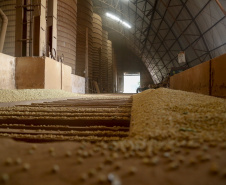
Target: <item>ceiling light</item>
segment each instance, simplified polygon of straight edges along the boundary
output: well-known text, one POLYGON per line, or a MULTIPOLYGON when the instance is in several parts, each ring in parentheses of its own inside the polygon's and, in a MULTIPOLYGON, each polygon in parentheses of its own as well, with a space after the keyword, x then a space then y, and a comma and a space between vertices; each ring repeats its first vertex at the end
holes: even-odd
POLYGON ((117 16, 110 13, 106 13, 106 16, 120 23, 126 27, 130 29, 131 27, 131 25, 130 25, 126 22, 122 20, 118 17, 117 16))

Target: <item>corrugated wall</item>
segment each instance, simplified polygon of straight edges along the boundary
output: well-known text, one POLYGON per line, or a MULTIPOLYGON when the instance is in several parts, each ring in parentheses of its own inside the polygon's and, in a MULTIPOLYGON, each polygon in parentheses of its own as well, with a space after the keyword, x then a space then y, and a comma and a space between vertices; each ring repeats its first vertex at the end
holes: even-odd
POLYGON ((108 93, 112 93, 113 91, 113 71, 112 58, 113 60, 112 51, 112 43, 109 39, 107 42, 108 46, 108 93))
POLYGON ((116 60, 114 48, 113 47, 112 52, 113 58, 112 56, 113 62, 112 60, 113 66, 113 93, 116 93, 117 91, 117 87, 118 89, 117 84, 117 77, 118 79, 117 74, 117 61, 116 60))
POLYGON ((92 68, 93 76, 93 80, 99 83, 100 77, 100 52, 102 45, 102 20, 100 16, 94 13, 93 16, 93 56, 93 63, 92 68))
POLYGON ((102 38, 102 42, 101 59, 101 72, 100 70, 101 76, 101 92, 106 93, 108 89, 108 53, 107 49, 108 47, 107 43, 108 37, 108 32, 104 30, 103 31, 102 38))
POLYGON ((58 0, 58 9, 57 13, 58 18, 57 29, 57 52, 58 56, 64 55, 64 63, 72 67, 72 73, 75 74, 76 60, 76 43, 77 23, 77 0, 66 0, 68 1, 62 0, 58 0))
MULTIPOLYGON (((0 7, 6 15, 8 18, 8 24, 6 36, 5 42, 3 50, 3 53, 9 55, 14 56, 15 52, 15 20, 16 10, 15 8, 16 4, 16 0, 0 0, 0 7)), ((0 28, 2 24, 1 19, 0 18, 0 28)))
POLYGON ((78 3, 78 10, 77 25, 78 29, 77 34, 77 46, 76 65, 76 75, 82 76, 85 77, 85 72, 84 74, 85 68, 85 63, 86 45, 86 28, 88 28, 88 52, 89 64, 88 68, 89 74, 89 78, 92 79, 92 53, 93 43, 92 39, 93 23, 93 5, 91 0, 79 0, 78 3))

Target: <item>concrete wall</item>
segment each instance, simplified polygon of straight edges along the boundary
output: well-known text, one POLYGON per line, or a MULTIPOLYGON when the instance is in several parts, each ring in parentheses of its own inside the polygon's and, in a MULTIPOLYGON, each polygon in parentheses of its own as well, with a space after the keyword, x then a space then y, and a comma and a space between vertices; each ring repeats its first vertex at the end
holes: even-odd
POLYGON ((71 76, 72 82, 72 92, 75 93, 85 94, 85 79, 86 78, 75 75, 72 74, 71 76))
POLYGON ((11 56, 10 56, 0 53, 0 89, 14 89, 16 88, 15 83, 15 58, 11 56))
POLYGON ((218 57, 189 69, 185 71, 175 75, 170 78, 170 88, 173 89, 186 91, 193 92, 220 97, 226 98, 226 54, 223 55, 218 57))

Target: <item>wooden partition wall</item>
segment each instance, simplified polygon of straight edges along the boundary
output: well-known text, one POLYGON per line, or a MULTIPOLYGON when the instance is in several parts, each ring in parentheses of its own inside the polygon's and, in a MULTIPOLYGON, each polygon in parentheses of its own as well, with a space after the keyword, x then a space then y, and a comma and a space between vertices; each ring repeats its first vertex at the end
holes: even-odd
POLYGON ((189 69, 185 71, 175 75, 170 78, 170 88, 172 89, 181 90, 185 91, 198 93, 202 94, 209 95, 226 98, 226 54, 223 55, 218 57, 189 69))

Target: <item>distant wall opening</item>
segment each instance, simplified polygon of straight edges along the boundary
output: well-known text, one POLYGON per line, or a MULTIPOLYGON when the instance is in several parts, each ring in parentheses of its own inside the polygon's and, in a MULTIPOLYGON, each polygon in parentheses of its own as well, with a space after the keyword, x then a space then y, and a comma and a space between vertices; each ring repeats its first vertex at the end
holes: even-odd
POLYGON ((136 93, 137 88, 140 86, 140 74, 139 72, 135 73, 129 73, 125 72, 124 75, 124 92, 122 93, 136 93))

